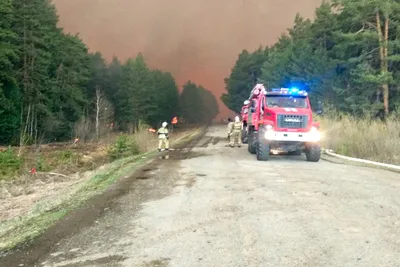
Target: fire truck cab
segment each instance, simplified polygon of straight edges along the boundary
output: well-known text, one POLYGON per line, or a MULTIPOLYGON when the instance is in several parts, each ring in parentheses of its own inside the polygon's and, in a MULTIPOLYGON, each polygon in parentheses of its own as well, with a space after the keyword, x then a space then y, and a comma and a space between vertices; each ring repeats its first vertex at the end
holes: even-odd
POLYGON ((264 161, 268 160, 271 152, 287 152, 290 154, 300 155, 304 152, 308 161, 314 162, 318 162, 320 159, 321 150, 319 142, 320 140, 319 123, 313 122, 311 107, 307 92, 299 90, 295 88, 278 88, 267 91, 262 84, 257 84, 251 92, 249 99, 249 108, 247 126, 248 152, 256 154, 258 160, 264 161))

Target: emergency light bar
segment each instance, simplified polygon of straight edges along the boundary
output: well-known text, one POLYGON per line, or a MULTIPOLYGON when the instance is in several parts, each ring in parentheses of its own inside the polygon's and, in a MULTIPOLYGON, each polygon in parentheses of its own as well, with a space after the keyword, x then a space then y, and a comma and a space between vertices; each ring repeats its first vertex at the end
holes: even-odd
POLYGON ((307 96, 307 92, 303 90, 300 90, 297 88, 292 87, 294 88, 273 88, 272 87, 271 92, 281 93, 282 94, 299 95, 307 96))

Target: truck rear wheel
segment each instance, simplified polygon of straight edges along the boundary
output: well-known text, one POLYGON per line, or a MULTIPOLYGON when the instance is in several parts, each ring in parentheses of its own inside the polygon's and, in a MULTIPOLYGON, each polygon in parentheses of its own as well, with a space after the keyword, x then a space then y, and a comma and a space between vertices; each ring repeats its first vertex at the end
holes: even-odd
POLYGON ((262 142, 257 142, 257 150, 256 152, 257 160, 262 161, 267 161, 269 159, 270 155, 270 145, 268 143, 262 142))
POLYGON ((306 155, 307 161, 313 162, 317 162, 320 160, 321 152, 321 148, 319 144, 312 144, 308 146, 306 150, 306 155))
POLYGON ((247 137, 247 133, 246 129, 243 129, 241 135, 242 143, 245 143, 243 144, 247 143, 248 139, 247 137))
POLYGON ((249 153, 254 154, 256 153, 256 147, 254 134, 248 134, 247 138, 248 144, 248 149, 249 153))

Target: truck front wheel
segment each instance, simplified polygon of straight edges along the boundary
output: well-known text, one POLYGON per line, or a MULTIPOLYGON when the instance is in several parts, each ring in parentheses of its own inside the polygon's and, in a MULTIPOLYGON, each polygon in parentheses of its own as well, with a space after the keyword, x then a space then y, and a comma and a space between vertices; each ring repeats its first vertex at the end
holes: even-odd
POLYGON ((270 153, 270 145, 268 143, 264 142, 257 142, 257 148, 256 152, 257 160, 262 161, 267 161, 269 159, 270 153))
POLYGON ((321 148, 319 144, 311 144, 307 147, 305 155, 306 154, 307 161, 313 162, 317 162, 320 160, 321 152, 321 148))

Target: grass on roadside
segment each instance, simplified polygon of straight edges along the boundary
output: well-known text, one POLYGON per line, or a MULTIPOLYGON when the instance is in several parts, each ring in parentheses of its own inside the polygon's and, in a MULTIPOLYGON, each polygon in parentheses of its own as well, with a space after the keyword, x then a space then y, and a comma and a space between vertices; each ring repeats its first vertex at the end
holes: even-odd
MULTIPOLYGON (((150 126, 142 124, 134 134, 116 134, 112 136, 108 136, 101 140, 85 143, 78 143, 74 146, 72 143, 56 144, 46 144, 38 147, 32 146, 23 148, 24 153, 18 155, 18 147, 0 148, 0 181, 4 181, 9 182, 23 179, 26 180, 37 178, 41 175, 31 176, 30 171, 34 168, 38 172, 54 172, 66 175, 84 171, 93 170, 100 166, 118 159, 139 154, 156 149, 158 144, 156 134, 149 132, 150 126)), ((190 131, 190 129, 182 129, 173 132, 171 141, 190 131)))
MULTIPOLYGON (((146 161, 152 158, 157 152, 154 151, 155 145, 146 144, 137 136, 130 137, 122 137, 123 141, 117 140, 113 147, 124 148, 130 144, 140 144, 137 151, 126 157, 121 157, 113 162, 102 167, 99 171, 93 172, 93 175, 88 179, 75 184, 72 188, 65 188, 57 194, 60 197, 49 196, 39 200, 27 215, 16 217, 10 220, 0 222, 0 252, 8 250, 28 240, 32 239, 40 234, 55 222, 63 217, 70 211, 76 208, 89 199, 103 192, 114 182, 119 178, 124 176, 132 172, 146 161), (126 143, 121 145, 121 141, 126 143), (146 148, 142 148, 144 143, 146 148), (147 148, 147 153, 143 150, 147 148)), ((196 137, 203 129, 197 128, 175 135, 171 141, 173 145, 180 145, 181 143, 196 137)), ((147 138, 151 137, 151 144, 155 143, 154 136, 147 134, 147 138)), ((110 152, 112 156, 115 151, 110 152)))
POLYGON ((9 248, 11 248, 25 240, 30 239, 36 236, 70 211, 77 207, 92 197, 102 192, 118 178, 133 170, 145 160, 144 155, 133 156, 115 161, 105 168, 106 169, 96 174, 87 181, 77 185, 70 190, 65 190, 63 197, 52 202, 48 199, 43 199, 36 204, 34 210, 26 216, 15 218, 5 223, 1 223, 0 238, 0 251, 9 248))
POLYGON ((363 119, 346 116, 328 116, 326 117, 318 117, 317 119, 321 124, 321 130, 323 134, 322 144, 324 148, 331 149, 336 153, 347 156, 370 160, 384 163, 400 165, 400 119, 393 117, 389 118, 384 122, 377 120, 363 119))

